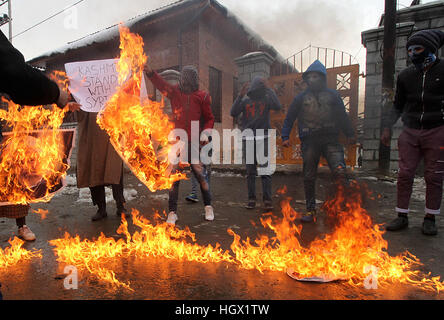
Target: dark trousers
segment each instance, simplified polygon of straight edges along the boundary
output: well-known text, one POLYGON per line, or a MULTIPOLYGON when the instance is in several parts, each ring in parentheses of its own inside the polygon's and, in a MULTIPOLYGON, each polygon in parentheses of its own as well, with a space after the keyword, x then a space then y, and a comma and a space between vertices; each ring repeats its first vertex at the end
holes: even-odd
POLYGON ((405 127, 398 140, 399 158, 399 169, 397 187, 397 212, 408 213, 413 184, 415 175, 419 162, 423 157, 425 166, 424 176, 426 184, 426 206, 425 211, 429 214, 439 214, 442 197, 442 185, 444 169, 444 126, 426 130, 418 130, 405 127))
POLYGON ((326 141, 326 139, 319 138, 317 139, 312 139, 303 141, 301 146, 302 150, 303 164, 303 169, 304 185, 306 201, 306 207, 309 212, 316 209, 316 196, 315 190, 318 165, 322 155, 326 160, 332 173, 335 183, 342 183, 346 181, 346 165, 345 163, 343 146, 337 142, 331 141, 333 142, 326 141))
MULTIPOLYGON (((106 210, 106 203, 105 188, 105 184, 100 186, 90 187, 92 201, 94 206, 96 204, 99 208, 99 210, 106 210)), ((125 203, 123 181, 123 173, 119 184, 115 184, 111 185, 113 197, 115 201, 118 209, 122 209, 125 203)))
MULTIPOLYGON (((268 166, 268 162, 263 164, 258 164, 257 157, 257 145, 255 140, 250 143, 254 145, 251 150, 247 150, 248 142, 244 140, 243 145, 244 162, 246 165, 248 199, 256 201, 256 177, 258 174, 257 167, 264 167, 264 168, 268 166), (252 158, 254 163, 247 163, 248 158, 247 154, 253 152, 254 154, 252 158)), ((272 182, 271 175, 261 175, 262 186, 263 196, 263 201, 272 201, 272 182)), ((268 157, 268 139, 264 139, 264 157, 268 157)))

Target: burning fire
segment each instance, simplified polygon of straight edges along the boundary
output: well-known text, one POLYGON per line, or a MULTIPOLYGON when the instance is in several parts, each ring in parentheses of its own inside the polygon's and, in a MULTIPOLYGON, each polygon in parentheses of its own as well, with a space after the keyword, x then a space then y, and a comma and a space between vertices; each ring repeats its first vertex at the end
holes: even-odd
POLYGON ((372 267, 376 268, 378 285, 382 286, 392 283, 406 283, 416 285, 424 289, 440 291, 444 290, 444 283, 440 281, 440 277, 430 277, 417 270, 421 263, 416 257, 407 251, 394 257, 390 256, 387 251, 387 241, 382 238, 384 232, 380 226, 373 224, 369 215, 361 205, 362 200, 359 186, 355 185, 346 189, 347 197, 345 197, 344 189, 340 188, 335 198, 326 202, 324 206, 328 219, 336 221, 336 226, 334 231, 323 238, 318 238, 310 244, 308 248, 302 246, 299 239, 303 227, 293 224, 298 214, 290 206, 289 199, 283 200, 282 204, 283 219, 275 221, 269 216, 261 219, 262 225, 274 231, 276 237, 261 236, 252 243, 249 239, 243 241, 231 230, 227 230, 234 238, 231 248, 240 267, 247 269, 256 269, 262 272, 266 270, 279 271, 285 271, 291 268, 297 278, 322 277, 326 279, 337 279, 348 280, 349 284, 356 286, 362 286, 369 275, 368 270, 372 267))
POLYGON ((302 279, 313 277, 319 277, 332 280, 336 279, 347 280, 350 285, 362 287, 371 269, 378 270, 377 275, 378 286, 382 287, 394 283, 409 284, 417 286, 423 289, 438 292, 442 291, 444 286, 439 277, 431 277, 422 273, 418 269, 422 264, 415 256, 408 252, 392 257, 387 253, 387 241, 383 239, 383 231, 379 225, 374 225, 366 211, 361 206, 361 197, 359 189, 356 185, 354 191, 347 190, 348 200, 344 199, 344 190, 340 189, 336 197, 326 202, 325 209, 329 218, 336 220, 336 226, 333 232, 315 240, 307 247, 303 247, 300 242, 302 227, 294 223, 299 214, 292 209, 288 198, 282 201, 283 218, 278 219, 267 213, 261 219, 262 225, 275 233, 274 238, 263 235, 252 241, 248 238, 244 240, 230 229, 228 233, 234 237, 230 252, 222 250, 219 244, 204 246, 196 244, 196 236, 187 228, 181 230, 160 221, 155 225, 134 210, 132 214, 134 223, 140 230, 131 235, 128 231, 127 221, 123 219, 117 232, 126 238, 117 240, 102 235, 95 241, 80 240, 79 236, 73 237, 66 233, 63 239, 50 241, 60 262, 82 267, 102 280, 112 284, 113 288, 121 286, 130 290, 129 284, 123 283, 116 279, 114 272, 105 268, 117 258, 139 257, 163 257, 181 262, 192 261, 203 263, 214 263, 225 262, 234 264, 243 269, 256 269, 262 273, 267 270, 284 272, 292 268, 295 277, 302 279))
POLYGON ((185 177, 179 173, 170 175, 170 168, 167 154, 171 148, 168 141, 168 136, 174 126, 163 111, 163 104, 147 99, 141 101, 140 97, 143 69, 147 59, 143 49, 143 39, 138 35, 130 33, 128 28, 120 26, 121 55, 118 63, 119 81, 120 86, 108 102, 97 118, 98 125, 107 132, 115 149, 128 165, 137 178, 145 184, 152 192, 163 189, 170 189, 174 182, 185 177))
MULTIPOLYGON (((140 215, 136 209, 132 213, 133 224, 142 229, 131 235, 128 231, 128 224, 124 217, 117 233, 126 237, 117 241, 113 238, 107 238, 102 233, 96 241, 85 240, 81 241, 79 236, 71 237, 67 232, 64 238, 50 241, 53 246, 59 262, 74 265, 88 271, 100 279, 110 284, 114 288, 121 287, 132 290, 129 285, 116 279, 114 272, 105 268, 117 258, 134 256, 139 257, 163 257, 180 261, 194 261, 204 263, 213 263, 225 261, 234 262, 228 251, 223 251, 218 244, 214 247, 210 245, 206 246, 201 246, 195 243, 195 236, 188 228, 180 230, 166 223, 161 223, 154 225, 148 220, 140 215)), ((156 219, 160 218, 156 213, 156 219)))
POLYGON ((42 258, 41 250, 35 251, 29 251, 22 248, 24 241, 18 238, 14 238, 13 240, 9 240, 10 247, 8 247, 3 250, 0 247, 0 271, 5 268, 13 266, 20 262, 24 260, 29 260, 33 258, 42 258))
POLYGON ((40 209, 36 209, 38 210, 34 210, 33 212, 39 215, 40 215, 41 219, 41 220, 45 220, 49 212, 48 210, 40 209))
POLYGON ((11 134, 6 134, 3 142, 0 147, 1 151, 0 174, 0 201, 15 204, 24 204, 35 202, 50 201, 48 192, 41 194, 42 186, 46 186, 46 191, 58 183, 60 177, 66 174, 68 167, 63 161, 62 137, 58 129, 61 125, 66 111, 55 107, 51 110, 43 107, 21 107, 10 101, 3 100, 8 103, 8 111, 0 110, 0 119, 6 120, 6 125, 12 128, 11 134))
MULTIPOLYGON (((114 288, 121 287, 131 290, 130 284, 119 281, 109 266, 118 258, 155 256, 164 257, 178 261, 195 261, 203 263, 229 262, 243 269, 256 269, 260 271, 286 271, 291 268, 297 278, 320 277, 346 280, 353 286, 362 286, 368 275, 368 268, 373 267, 378 270, 377 279, 380 286, 396 283, 412 284, 426 290, 443 291, 444 285, 439 278, 423 274, 417 269, 421 264, 417 258, 407 251, 394 257, 389 255, 381 226, 373 224, 370 217, 362 206, 360 188, 355 184, 344 197, 344 189, 340 189, 335 198, 326 202, 324 208, 329 219, 336 221, 336 226, 333 232, 315 240, 307 247, 303 247, 300 242, 302 227, 295 224, 298 213, 290 207, 290 198, 282 201, 283 218, 278 219, 269 214, 261 218, 262 225, 275 233, 274 238, 263 235, 252 241, 248 238, 244 240, 231 230, 227 232, 235 238, 229 251, 224 251, 219 244, 204 246, 197 245, 195 236, 188 228, 180 230, 165 223, 153 224, 133 210, 133 222, 140 230, 131 235, 125 218, 117 231, 126 239, 107 238, 103 233, 97 240, 80 240, 79 236, 71 237, 67 232, 64 238, 50 241, 60 262, 75 265, 88 271, 109 284, 114 288)), ((175 181, 184 178, 179 174, 169 175, 169 165, 166 156, 169 151, 168 134, 174 127, 163 112, 163 105, 149 100, 140 101, 140 93, 143 68, 147 58, 143 50, 143 42, 140 36, 131 34, 127 28, 120 26, 121 54, 118 66, 120 87, 99 115, 97 122, 108 134, 115 149, 127 163, 137 177, 152 191, 170 188, 175 181)), ((286 188, 281 188, 280 193, 285 193, 286 188)))

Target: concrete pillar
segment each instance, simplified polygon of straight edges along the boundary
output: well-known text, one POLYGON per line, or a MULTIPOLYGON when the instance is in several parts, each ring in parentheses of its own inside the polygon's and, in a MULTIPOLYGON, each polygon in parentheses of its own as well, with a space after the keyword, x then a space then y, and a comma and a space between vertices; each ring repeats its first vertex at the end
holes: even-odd
POLYGON ((262 52, 252 52, 246 54, 243 56, 235 59, 235 63, 237 64, 238 68, 238 73, 239 85, 242 86, 245 82, 249 82, 253 80, 257 75, 266 79, 270 77, 270 69, 272 64, 274 60, 268 53, 262 52))
MULTIPOLYGON (((166 81, 171 84, 175 85, 179 83, 180 76, 180 72, 179 72, 175 70, 166 70, 159 74, 165 81, 166 81)), ((167 114, 171 114, 172 112, 171 104, 170 100, 165 97, 164 96, 165 106, 165 111, 167 114)), ((156 101, 161 101, 162 97, 162 94, 158 91, 160 90, 156 90, 156 101)))

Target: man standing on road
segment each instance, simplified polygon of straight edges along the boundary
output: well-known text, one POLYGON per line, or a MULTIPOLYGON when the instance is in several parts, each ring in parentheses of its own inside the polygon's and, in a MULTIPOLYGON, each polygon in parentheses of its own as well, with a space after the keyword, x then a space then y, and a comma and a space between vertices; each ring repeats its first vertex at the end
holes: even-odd
POLYGON ((402 70, 398 77, 394 105, 389 116, 385 122, 381 138, 383 144, 390 146, 391 128, 401 116, 405 127, 398 140, 399 158, 399 169, 397 187, 397 205, 396 210, 398 217, 389 223, 385 228, 390 231, 400 230, 408 227, 408 221, 409 205, 415 173, 420 160, 424 158, 425 171, 424 176, 426 184, 426 199, 425 214, 422 231, 426 235, 437 235, 435 216, 440 213, 442 194, 442 182, 444 170, 444 63, 437 56, 437 51, 444 43, 444 32, 437 30, 422 30, 412 35, 407 42, 406 48, 413 65, 402 70))
MULTIPOLYGON (((251 83, 245 83, 242 88, 239 95, 232 106, 231 113, 231 117, 238 117, 242 112, 241 125, 242 131, 250 129, 253 130, 253 136, 247 136, 243 137, 243 152, 246 165, 248 197, 248 201, 245 207, 248 209, 254 209, 256 205, 256 194, 255 190, 256 186, 255 180, 258 173, 258 166, 266 168, 269 164, 268 162, 261 164, 257 157, 257 150, 260 149, 259 145, 263 142, 264 152, 264 156, 270 161, 268 149, 269 141, 270 137, 268 131, 271 127, 270 120, 270 110, 274 110, 278 111, 282 109, 281 105, 275 93, 266 83, 265 79, 256 76, 251 83), (247 150, 249 139, 253 140, 254 148, 247 150), (250 156, 254 163, 247 163, 250 156), (263 130, 264 134, 259 134, 259 130, 263 130), (254 153, 253 155, 247 153, 254 153)), ((264 209, 268 211, 273 209, 272 202, 272 183, 270 174, 261 174, 263 197, 264 209)))
POLYGON ((304 184, 307 211, 300 220, 304 222, 315 222, 316 206, 315 188, 318 164, 322 155, 327 161, 336 183, 340 183, 346 180, 346 167, 343 147, 338 140, 339 131, 343 132, 347 138, 349 144, 355 144, 355 134, 348 116, 342 99, 337 91, 327 88, 327 72, 325 66, 318 59, 303 73, 303 80, 307 83, 308 87, 305 91, 296 96, 289 108, 282 130, 283 147, 290 147, 289 137, 294 123, 297 118, 302 151, 304 184))

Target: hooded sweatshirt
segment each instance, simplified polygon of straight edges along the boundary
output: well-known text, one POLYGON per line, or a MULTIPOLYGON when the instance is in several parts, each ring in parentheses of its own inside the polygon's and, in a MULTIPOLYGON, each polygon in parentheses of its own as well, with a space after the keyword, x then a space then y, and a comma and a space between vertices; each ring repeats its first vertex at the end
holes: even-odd
POLYGON ((191 68, 183 67, 186 71, 181 74, 180 84, 172 85, 164 80, 158 73, 153 71, 152 73, 147 75, 155 87, 170 99, 174 117, 175 128, 182 129, 187 132, 189 139, 191 139, 191 125, 193 121, 196 121, 204 124, 199 126, 199 134, 206 129, 212 129, 214 125, 214 117, 211 108, 211 98, 208 93, 198 89, 197 70, 195 73, 191 68), (187 87, 188 84, 191 91, 184 92, 180 87, 187 87))
POLYGON ((268 135, 268 131, 271 127, 270 118, 270 110, 281 110, 282 107, 275 93, 272 89, 266 87, 262 78, 260 77, 255 77, 252 82, 246 97, 238 97, 233 104, 231 110, 231 117, 238 117, 242 112, 241 123, 241 130, 252 129, 256 136, 256 129, 264 129, 265 135, 268 135))
POLYGON ((303 141, 309 138, 320 138, 326 141, 337 141, 340 130, 348 137, 354 136, 354 131, 344 106, 343 100, 337 91, 327 88, 326 82, 327 71, 324 65, 317 59, 303 74, 303 78, 307 83, 307 75, 312 72, 317 72, 322 76, 324 83, 323 87, 315 90, 309 86, 306 90, 296 96, 289 108, 282 130, 282 137, 283 141, 288 140, 295 120, 298 120, 299 138, 303 141))

